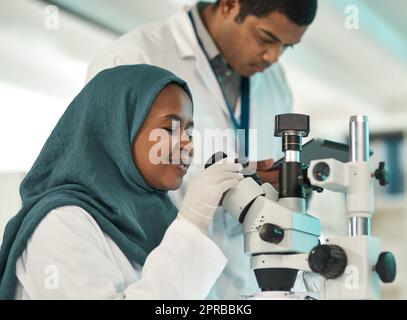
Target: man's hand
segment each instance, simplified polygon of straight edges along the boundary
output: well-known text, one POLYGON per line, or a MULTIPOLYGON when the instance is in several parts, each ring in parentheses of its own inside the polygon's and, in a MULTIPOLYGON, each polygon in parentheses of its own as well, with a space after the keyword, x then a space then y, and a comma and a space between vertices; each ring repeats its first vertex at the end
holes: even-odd
POLYGON ((272 184, 275 189, 279 190, 279 174, 278 169, 272 169, 272 167, 275 161, 272 159, 266 159, 268 160, 264 160, 250 163, 249 166, 250 167, 256 168, 256 172, 258 176, 262 179, 263 182, 267 182, 272 184))
MULTIPOLYGON (((264 183, 266 182, 271 183, 276 190, 279 191, 279 172, 278 168, 272 168, 274 161, 273 159, 269 159, 256 162, 250 162, 249 167, 257 169, 256 170, 257 175, 261 178, 264 183)), ((307 210, 312 197, 312 188, 309 186, 305 186, 305 190, 306 200, 307 210)))

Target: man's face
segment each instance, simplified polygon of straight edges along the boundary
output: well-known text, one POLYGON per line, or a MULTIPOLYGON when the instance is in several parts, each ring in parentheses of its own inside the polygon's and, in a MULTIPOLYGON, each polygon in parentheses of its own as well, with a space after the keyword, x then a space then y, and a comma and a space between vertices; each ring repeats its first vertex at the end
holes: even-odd
POLYGON ((221 4, 222 23, 218 39, 218 45, 229 65, 239 74, 243 76, 250 76, 258 72, 262 72, 269 66, 277 62, 279 58, 286 48, 294 45, 300 42, 302 36, 308 27, 304 26, 299 26, 292 22, 284 15, 278 12, 273 12, 266 16, 261 18, 250 15, 246 16, 242 22, 237 22, 236 19, 240 9, 238 2, 234 2, 234 4, 224 9, 221 4))

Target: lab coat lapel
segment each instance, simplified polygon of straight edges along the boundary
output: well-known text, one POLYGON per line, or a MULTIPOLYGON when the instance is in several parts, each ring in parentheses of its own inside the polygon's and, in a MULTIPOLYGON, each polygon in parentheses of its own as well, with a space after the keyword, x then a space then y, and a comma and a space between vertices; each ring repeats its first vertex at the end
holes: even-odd
POLYGON ((172 27, 174 38, 180 58, 184 59, 193 57, 195 60, 195 70, 204 84, 211 93, 226 116, 229 117, 229 112, 220 87, 215 75, 206 57, 199 44, 187 13, 190 7, 186 7, 182 13, 180 13, 181 16, 173 20, 172 27))

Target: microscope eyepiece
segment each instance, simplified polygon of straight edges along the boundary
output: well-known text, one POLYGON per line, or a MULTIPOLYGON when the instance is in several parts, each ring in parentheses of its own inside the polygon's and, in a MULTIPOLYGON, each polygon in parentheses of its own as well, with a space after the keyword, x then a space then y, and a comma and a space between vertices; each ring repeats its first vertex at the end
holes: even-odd
POLYGON ((325 162, 321 161, 316 164, 313 169, 312 172, 313 175, 316 180, 321 182, 326 180, 329 177, 330 173, 330 169, 329 165, 325 162))
POLYGON ((215 163, 225 158, 227 158, 227 154, 221 151, 214 153, 207 161, 205 164, 204 168, 206 169, 215 163))
MULTIPOLYGON (((236 158, 234 163, 238 163, 242 164, 243 168, 241 172, 245 178, 250 177, 255 180, 258 185, 262 185, 264 183, 261 179, 257 174, 255 169, 250 167, 249 164, 249 160, 246 158, 236 158)), ((214 153, 208 160, 205 164, 204 168, 206 169, 215 163, 225 158, 227 158, 227 154, 221 151, 214 153)))

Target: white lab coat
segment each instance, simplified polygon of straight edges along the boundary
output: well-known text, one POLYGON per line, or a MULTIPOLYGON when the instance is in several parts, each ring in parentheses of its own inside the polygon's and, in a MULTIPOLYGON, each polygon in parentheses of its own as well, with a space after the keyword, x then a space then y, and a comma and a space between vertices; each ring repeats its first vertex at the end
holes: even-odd
POLYGON ((16 274, 18 281, 15 299, 204 299, 226 264, 226 259, 218 247, 199 229, 185 220, 176 219, 168 228, 161 243, 149 254, 143 267, 129 260, 110 237, 104 234, 94 219, 82 208, 74 206, 65 206, 53 210, 41 221, 30 238, 23 253, 16 263, 16 274))
MULTIPOLYGON (((211 149, 208 140, 199 139, 207 129, 219 129, 218 136, 233 127, 221 90, 209 64, 197 41, 194 31, 186 11, 187 7, 166 20, 142 26, 118 38, 100 52, 91 63, 88 70, 88 81, 101 70, 119 65, 145 63, 159 66, 168 69, 187 82, 192 92, 194 103, 194 116, 195 130, 194 134, 195 154, 194 162, 184 179, 182 187, 177 191, 169 193, 175 204, 179 205, 182 200, 189 182, 203 167, 204 162, 218 149, 211 149)), ((250 78, 250 128, 257 130, 257 143, 253 142, 254 135, 250 135, 250 160, 276 159, 281 156, 281 142, 279 138, 274 137, 274 115, 292 111, 292 97, 281 66, 275 64, 262 73, 258 73, 250 78)), ((213 227, 209 232, 228 258, 229 262, 214 288, 209 298, 238 299, 243 295, 252 293, 258 289, 252 272, 249 267, 249 258, 243 254, 243 239, 240 226, 230 215, 226 215, 219 209, 215 216, 213 227)), ((234 139, 222 150, 231 156, 237 155, 234 139)), ((235 109, 235 118, 240 119, 240 98, 235 109)))

